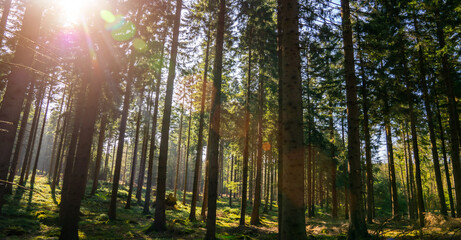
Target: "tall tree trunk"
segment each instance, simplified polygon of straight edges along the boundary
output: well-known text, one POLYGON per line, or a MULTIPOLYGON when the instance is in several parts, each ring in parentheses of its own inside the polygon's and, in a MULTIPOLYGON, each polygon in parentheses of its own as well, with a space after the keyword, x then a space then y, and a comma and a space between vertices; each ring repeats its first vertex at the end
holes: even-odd
POLYGON ((281 37, 281 74, 280 78, 281 86, 281 113, 283 133, 281 144, 282 153, 281 185, 281 224, 280 239, 306 239, 306 234, 304 214, 304 157, 303 134, 299 129, 303 129, 302 112, 302 91, 300 69, 299 35, 298 16, 298 2, 295 0, 282 0, 279 2, 281 37))
MULTIPOLYGON (((60 216, 62 225, 60 239, 78 239, 78 224, 81 201, 84 196, 88 172, 88 166, 90 161, 90 157, 92 142, 95 126, 96 119, 98 114, 98 108, 101 92, 101 84, 104 78, 104 72, 99 65, 95 65, 90 76, 83 76, 90 78, 88 91, 87 102, 92 103, 84 105, 84 118, 81 118, 81 127, 78 138, 79 142, 76 153, 72 174, 69 179, 69 187, 66 194, 67 195, 66 200, 61 202, 61 212, 60 216)), ((91 64, 87 70, 91 69, 91 64)), ((87 62, 92 62, 88 60, 87 62)))
MULTIPOLYGON (((233 185, 233 181, 234 165, 234 155, 232 155, 231 160, 231 167, 230 176, 231 186, 235 186, 233 185)), ((230 188, 229 195, 229 207, 232 207, 232 188, 230 188)))
MULTIPOLYGON (((421 45, 419 45, 418 53, 419 61, 419 82, 422 88, 423 96, 427 118, 427 123, 428 123, 431 145, 432 156, 434 165, 434 169, 440 206, 441 214, 445 216, 448 215, 446 206, 441 173, 440 168, 439 158, 437 150, 437 141, 434 128, 433 113, 430 104, 431 102, 429 98, 428 90, 426 80, 426 72, 424 59, 423 50, 421 45)), ((417 37, 417 42, 421 42, 420 37, 419 28, 415 14, 414 19, 415 30, 417 37)))
POLYGON ((361 193, 362 189, 360 157, 359 110, 357 100, 357 82, 355 73, 354 58, 354 53, 352 37, 352 29, 350 17, 350 11, 349 0, 341 0, 342 26, 343 42, 345 57, 344 67, 345 67, 346 92, 347 114, 348 140, 348 149, 347 153, 349 176, 349 185, 350 197, 349 201, 350 205, 350 214, 348 234, 347 239, 368 239, 368 235, 363 212, 362 207, 363 202, 361 193))
MULTIPOLYGON (((31 66, 34 58, 34 52, 35 46, 32 46, 38 38, 40 28, 36 27, 40 25, 43 8, 39 2, 28 2, 26 6, 20 35, 24 37, 19 39, 14 58, 12 60, 13 66, 10 73, 7 77, 8 81, 5 93, 4 93, 0 110, 0 143, 0 180, 6 180, 10 164, 10 158, 12 153, 18 124, 27 88, 33 77, 32 73, 21 66, 31 66)), ((0 184, 0 213, 4 202, 3 197, 5 187, 0 184)))
POLYGON ((36 134, 39 122, 39 118, 41 113, 41 108, 42 104, 44 87, 42 86, 41 86, 37 95, 34 113, 34 116, 32 122, 31 128, 29 134, 28 141, 25 154, 22 165, 21 174, 19 181, 19 185, 20 185, 24 186, 27 179, 29 169, 31 160, 33 153, 34 146, 36 134))
MULTIPOLYGON (((399 215, 398 196, 396 179, 395 170, 394 155, 393 151, 392 132, 389 113, 388 111, 389 107, 386 107, 387 110, 386 110, 384 122, 386 135, 387 155, 388 159, 389 177, 390 183, 391 200, 392 208, 392 214, 393 218, 397 218, 398 220, 399 215)), ((387 101, 386 104, 388 104, 387 101)))
POLYGON ((159 98, 160 90, 161 76, 161 72, 163 68, 165 40, 166 38, 168 28, 164 26, 162 41, 162 45, 160 55, 159 66, 156 75, 157 82, 156 83, 154 110, 152 122, 151 142, 149 154, 148 168, 145 198, 143 210, 143 214, 148 214, 149 212, 150 197, 153 177, 153 173, 154 165, 153 167, 154 157, 154 153, 156 149, 156 145, 155 144, 157 127, 159 98))
POLYGON ((259 95, 258 118, 258 132, 257 137, 258 135, 257 146, 256 172, 255 185, 255 194, 250 223, 252 225, 256 225, 260 224, 259 215, 259 210, 261 202, 261 194, 262 170, 263 152, 262 145, 263 137, 262 139, 263 133, 263 122, 264 90, 264 77, 260 71, 259 84, 259 95))
POLYGON ((130 209, 131 205, 131 200, 132 196, 133 188, 136 172, 136 168, 138 151, 139 139, 140 129, 142 105, 142 93, 138 111, 136 122, 136 126, 134 144, 132 166, 130 177, 129 189, 128 194, 127 201, 125 207, 125 209, 130 209))
POLYGON ((190 101, 189 113, 188 130, 188 134, 186 152, 185 165, 184 178, 183 197, 183 205, 186 205, 187 186, 188 182, 188 162, 189 158, 190 142, 191 120, 192 122, 192 98, 190 101))
POLYGON ((133 80, 135 71, 134 67, 135 57, 133 52, 130 57, 130 63, 126 86, 122 113, 120 122, 118 142, 116 159, 115 164, 115 169, 113 175, 112 191, 111 195, 111 199, 109 207, 108 214, 110 220, 116 220, 116 207, 117 197, 120 175, 122 160, 125 138, 126 126, 127 122, 128 112, 130 106, 132 91, 133 80))
MULTIPOLYGON (((247 192, 248 170, 249 144, 249 127, 250 119, 249 102, 251 74, 252 62, 252 48, 251 27, 250 29, 249 46, 248 69, 248 75, 246 87, 245 106, 244 138, 243 161, 242 178, 243 176, 242 187, 242 194, 240 216, 239 225, 244 227, 245 223, 245 219, 247 202, 247 192)), ((250 190, 251 192, 251 187, 250 190)))
POLYGON ((336 191, 337 188, 336 183, 336 168, 337 166, 335 156, 335 148, 334 144, 335 140, 334 136, 333 117, 333 109, 331 109, 329 124, 330 132, 330 150, 331 160, 330 175, 331 181, 332 201, 332 217, 336 219, 338 216, 337 208, 338 208, 337 192, 336 191))
POLYGON ((60 135, 58 148, 55 163, 51 186, 51 192, 53 196, 55 192, 55 188, 59 181, 62 163, 62 157, 64 154, 64 142, 66 141, 66 137, 68 132, 68 128, 70 119, 70 112, 72 108, 73 103, 71 95, 69 92, 69 96, 66 108, 65 114, 62 131, 60 135))
POLYGON ((100 127, 98 141, 97 153, 96 156, 94 173, 93 178, 93 182, 91 191, 90 195, 94 195, 97 189, 98 185, 99 176, 101 165, 102 157, 102 153, 104 146, 103 146, 105 138, 105 134, 107 122, 107 114, 103 112, 102 118, 100 123, 100 127))
POLYGON ((201 163, 202 162, 203 140, 204 115, 206 98, 207 80, 208 72, 209 56, 209 52, 211 37, 211 26, 208 26, 206 50, 205 51, 205 60, 204 73, 202 87, 201 105, 200 110, 199 124, 197 144, 197 152, 195 162, 194 178, 193 183, 193 188, 191 204, 191 208, 189 218, 190 221, 196 221, 196 203, 198 199, 199 189, 200 188, 199 183, 201 163))
POLYGON ((405 130, 407 142, 406 143, 408 150, 408 158, 409 172, 410 178, 409 176, 410 184, 410 191, 412 196, 411 203, 413 206, 413 211, 412 216, 413 214, 413 219, 417 219, 416 218, 418 214, 417 206, 416 193, 415 180, 413 167, 413 163, 411 151, 409 136, 407 130, 407 126, 405 126, 405 130))
POLYGON ((371 153, 371 147, 369 123, 369 118, 368 113, 369 109, 368 90, 368 80, 365 71, 365 63, 363 60, 360 36, 360 33, 357 33, 359 48, 358 55, 359 53, 360 71, 362 82, 362 99, 363 121, 363 129, 365 137, 365 148, 366 170, 366 179, 367 201, 366 205, 367 209, 367 223, 371 224, 373 221, 374 201, 373 196, 374 196, 373 189, 373 169, 371 153))
POLYGON ((220 130, 221 104, 222 100, 221 95, 222 69, 223 65, 223 53, 224 33, 226 9, 226 0, 220 0, 219 5, 219 9, 217 27, 214 64, 213 71, 213 88, 212 92, 210 116, 211 116, 209 137, 210 143, 207 147, 207 158, 209 162, 208 176, 208 211, 206 225, 206 232, 205 239, 216 239, 216 216, 217 198, 218 170, 219 169, 218 162, 219 154, 220 130))
MULTIPOLYGON (((411 190, 409 172, 409 168, 407 151, 406 144, 405 129, 406 128, 402 127, 402 139, 404 151, 405 165, 405 169, 407 182, 406 187, 408 193, 407 194, 407 198, 408 214, 410 219, 414 219, 414 215, 413 217, 414 209, 413 211, 414 206, 411 203, 413 196, 412 197, 413 192, 411 190)), ((408 152, 408 154, 412 154, 410 153, 408 152)))
MULTIPOLYGON (((455 210, 451 183, 449 169, 445 144, 445 138, 444 129, 442 123, 441 115, 438 100, 436 92, 434 95, 436 109, 437 111, 437 121, 439 126, 440 134, 440 139, 442 147, 442 153, 444 165, 446 181, 447 183, 447 187, 450 205, 451 215, 451 217, 455 217, 455 210)), ((435 79, 433 84, 435 85, 435 79)), ((434 87, 434 91, 435 93, 435 89, 434 87)))
MULTIPOLYGON (((62 115, 62 110, 64 105, 65 97, 65 91, 61 99, 58 115, 59 114, 58 118, 56 121, 57 124, 56 125, 54 137, 53 142, 52 152, 51 155, 51 159, 49 167, 48 176, 48 180, 51 181, 52 174, 53 170, 53 166, 55 165, 56 156, 56 152, 58 143, 59 132, 61 127, 61 121, 63 114, 62 115)), ((69 93, 73 91, 72 90, 73 85, 71 85, 69 93)))
POLYGON ((183 98, 183 102, 181 107, 180 126, 179 134, 178 139, 177 158, 176 169, 176 173, 174 187, 174 198, 176 198, 177 192, 178 181, 179 175, 179 171, 181 154, 182 138, 183 119, 184 105, 184 96, 183 98))
POLYGON ((162 123, 161 139, 160 146, 159 160, 157 182, 156 206, 155 215, 155 219, 153 225, 148 229, 162 232, 166 230, 165 202, 167 157, 168 153, 169 131, 170 126, 171 110, 172 98, 175 75, 178 44, 179 29, 181 17, 182 0, 177 0, 176 5, 176 11, 174 20, 172 44, 170 58, 169 68, 166 91, 164 111, 162 123))
MULTIPOLYGON (((456 209, 456 216, 461 219, 461 174, 460 153, 459 146, 460 128, 459 117, 457 109, 457 105, 454 92, 454 84, 453 69, 449 61, 449 57, 447 51, 442 51, 441 62, 442 67, 441 76, 446 88, 446 93, 448 101, 449 123, 450 131, 451 156, 455 189, 456 209)), ((439 49, 444 50, 446 45, 443 27, 444 16, 439 14, 439 9, 436 10, 437 37, 439 44, 439 49)))
MULTIPOLYGON (((44 133, 46 122, 46 117, 47 117, 50 100, 51 100, 52 86, 50 86, 49 95, 48 93, 48 98, 46 106, 42 124, 38 145, 36 156, 33 167, 30 185, 32 190, 33 188, 34 188, 35 178, 39 160, 41 149, 44 133)), ((31 195, 32 193, 32 191, 31 190, 31 195)))
MULTIPOLYGON (((28 95, 27 95, 25 107, 21 121, 21 125, 20 130, 18 134, 17 140, 13 157, 11 164, 10 171, 9 170, 8 182, 13 182, 16 174, 19 157, 22 147, 22 143, 26 130, 29 116, 30 110, 32 104, 34 92, 34 85, 35 81, 32 81, 30 87, 29 85, 28 95)), ((12 184, 7 184, 6 187, 6 193, 11 195, 12 191, 12 184)))

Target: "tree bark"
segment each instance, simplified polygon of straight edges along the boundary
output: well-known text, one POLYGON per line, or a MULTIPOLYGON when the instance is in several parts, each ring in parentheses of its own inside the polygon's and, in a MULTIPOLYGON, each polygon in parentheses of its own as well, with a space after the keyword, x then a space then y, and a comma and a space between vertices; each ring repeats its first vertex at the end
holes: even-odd
POLYGON ((280 239, 306 239, 306 234, 304 214, 304 157, 303 132, 299 129, 303 129, 302 110, 302 87, 300 71, 299 35, 298 16, 298 2, 295 0, 282 0, 279 2, 281 37, 281 74, 280 78, 281 86, 281 113, 283 133, 281 144, 282 154, 281 185, 281 224, 280 239))
POLYGON ((191 121, 192 119, 192 98, 190 101, 189 113, 188 130, 188 134, 186 152, 185 165, 184 178, 183 197, 183 205, 186 205, 187 184, 188 182, 188 162, 189 158, 190 142, 191 121))
POLYGON ((179 175, 180 159, 181 155, 182 137, 183 120, 184 104, 184 95, 183 98, 183 102, 181 107, 180 126, 179 134, 178 139, 177 158, 176 169, 176 173, 174 187, 174 198, 176 198, 177 192, 178 181, 179 175))
POLYGON ((212 92, 210 116, 211 116, 209 137, 210 143, 207 147, 207 158, 209 162, 208 176, 208 211, 206 225, 206 232, 205 239, 209 240, 216 239, 216 216, 217 198, 218 172, 219 167, 218 162, 219 155, 220 129, 221 105, 222 105, 221 93, 223 58, 223 49, 226 11, 226 0, 219 0, 219 11, 218 15, 214 63, 213 72, 213 88, 212 92))
POLYGON ((351 24, 349 0, 341 0, 342 25, 343 43, 345 58, 344 66, 345 68, 346 92, 347 117, 348 137, 348 149, 347 153, 349 178, 349 192, 350 214, 348 234, 347 239, 367 239, 369 238, 362 208, 362 187, 360 159, 360 145, 359 122, 359 112, 357 98, 357 82, 355 73, 354 58, 354 53, 352 37, 352 28, 351 24))

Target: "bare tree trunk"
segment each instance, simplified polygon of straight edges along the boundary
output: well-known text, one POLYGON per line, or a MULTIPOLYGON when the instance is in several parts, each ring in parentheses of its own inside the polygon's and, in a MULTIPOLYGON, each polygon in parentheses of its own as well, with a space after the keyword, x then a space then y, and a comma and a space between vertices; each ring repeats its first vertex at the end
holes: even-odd
POLYGON ((138 111, 136 122, 136 126, 134 144, 132 166, 130 178, 129 188, 127 200, 125 207, 125 209, 130 209, 131 205, 131 200, 132 196, 133 188, 136 172, 136 167, 138 150, 139 140, 140 125, 141 121, 142 101, 142 93, 138 111))
POLYGON ((349 185, 350 197, 349 201, 350 205, 350 214, 348 234, 347 239, 367 239, 369 238, 362 208, 363 201, 361 192, 362 188, 360 158, 360 145, 359 122, 359 112, 357 100, 357 82, 355 74, 354 57, 354 53, 352 37, 352 29, 350 17, 350 11, 349 0, 341 0, 342 26, 343 42, 345 57, 344 67, 345 67, 346 92, 347 114, 348 140, 348 149, 347 153, 349 178, 349 185))
POLYGON ((216 216, 217 198, 218 172, 219 167, 218 164, 219 152, 220 132, 221 102, 222 102, 221 95, 222 70, 223 64, 223 52, 224 34, 226 10, 226 0, 219 0, 219 7, 217 27, 214 64, 213 71, 213 86, 210 115, 211 116, 209 137, 210 143, 207 147, 207 158, 209 162, 208 177, 209 175, 208 182, 209 187, 208 194, 208 211, 206 225, 206 232, 205 239, 216 239, 216 216))
POLYGON ((166 230, 165 202, 167 157, 168 153, 169 131, 170 126, 171 110, 172 97, 176 72, 176 61, 178 45, 179 27, 181 18, 182 0, 177 0, 176 5, 176 11, 174 20, 172 44, 170 58, 169 68, 166 91, 164 111, 162 123, 161 139, 160 146, 159 160, 157 182, 156 207, 155 214, 155 219, 153 225, 148 229, 151 230, 162 232, 166 230))
POLYGON ((178 148, 176 168, 176 173, 174 187, 174 198, 176 198, 177 193, 178 179, 179 175, 180 159, 181 155, 182 137, 183 120, 184 104, 184 96, 183 98, 183 102, 181 107, 180 126, 179 134, 178 139, 178 148))
MULTIPOLYGON (((35 46, 32 46, 38 38, 40 28, 36 27, 40 25, 43 8, 39 2, 27 2, 20 34, 24 38, 20 38, 16 50, 12 63, 19 66, 13 66, 10 73, 7 77, 8 81, 5 93, 4 93, 0 110, 0 136, 0 180, 6 180, 10 164, 10 159, 13 149, 18 124, 27 88, 33 77, 32 73, 20 66, 31 66, 34 58, 34 52, 35 46)), ((3 198, 5 187, 0 184, 0 213, 4 202, 3 198)))
POLYGON ((147 182, 144 205, 143 210, 143 214, 148 214, 149 212, 150 197, 153 177, 153 171, 154 167, 153 165, 154 157, 154 153, 156 149, 156 145, 155 144, 157 127, 158 111, 158 106, 160 89, 161 77, 161 71, 163 67, 165 41, 167 33, 167 27, 165 27, 163 33, 162 44, 160 56, 160 63, 156 75, 157 82, 156 83, 154 110, 152 122, 151 142, 149 154, 147 182))
POLYGON ((192 119, 192 100, 190 100, 189 114, 188 129, 188 134, 186 152, 185 165, 184 178, 183 197, 183 205, 186 205, 186 201, 188 178, 188 162, 189 158, 190 142, 191 121, 192 119))
MULTIPOLYGON (((252 57, 252 45, 251 30, 250 28, 249 46, 248 69, 248 75, 246 88, 245 105, 245 111, 244 134, 244 138, 243 161, 243 167, 242 172, 243 170, 242 195, 241 203, 240 218, 239 225, 244 227, 245 223, 245 219, 247 202, 247 192, 248 170, 249 146, 249 129, 250 117, 249 106, 250 84, 251 79, 252 57)), ((251 186, 250 189, 251 192, 251 186)))
MULTIPOLYGON (((22 142, 26 131, 30 110, 32 104, 34 92, 34 85, 35 81, 32 81, 30 86, 29 87, 28 95, 27 95, 25 107, 22 118, 20 130, 18 134, 17 140, 13 157, 11 164, 10 171, 9 170, 8 182, 13 182, 17 169, 18 161, 22 146, 22 142)), ((6 190, 5 190, 7 194, 11 194, 12 192, 12 184, 7 184, 6 186, 6 190)))
POLYGON ((196 203, 198 199, 199 189, 200 188, 199 183, 201 163, 202 161, 203 139, 204 116, 206 95, 207 83, 208 68, 209 60, 209 50, 211 38, 211 27, 209 26, 207 31, 207 43, 205 53, 205 61, 203 81, 202 85, 201 108, 200 112, 199 125, 197 145, 197 152, 195 161, 195 165, 193 186, 193 190, 191 204, 191 209, 189 217, 189 221, 196 221, 196 203))
POLYGON ((281 0, 279 4, 281 32, 281 43, 282 49, 281 56, 282 66, 280 79, 281 85, 281 107, 283 135, 281 143, 282 155, 281 183, 281 195, 282 199, 281 206, 281 224, 280 239, 306 239, 306 234, 304 214, 304 158, 303 133, 299 129, 303 129, 302 112, 302 91, 300 69, 299 35, 298 16, 298 3, 294 0, 281 0))
MULTIPOLYGON (((49 105, 51 98, 52 86, 50 86, 49 95, 48 93, 48 98, 46 106, 42 124, 37 151, 32 172, 31 180, 30 185, 32 190, 33 188, 34 188, 35 178, 38 164, 43 138, 46 123, 46 119, 48 112, 49 105)), ((32 193, 32 191, 31 190, 31 195, 32 193)))

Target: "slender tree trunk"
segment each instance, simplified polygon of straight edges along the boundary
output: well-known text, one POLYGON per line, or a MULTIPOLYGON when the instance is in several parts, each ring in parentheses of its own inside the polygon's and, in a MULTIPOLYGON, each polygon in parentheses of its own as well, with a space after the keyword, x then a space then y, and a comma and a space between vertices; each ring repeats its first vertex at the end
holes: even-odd
POLYGON ((113 181, 112 188, 111 199, 109 207, 108 214, 110 220, 116 220, 116 207, 117 197, 120 175, 122 160, 125 138, 126 126, 127 122, 128 112, 130 106, 132 91, 133 80, 135 71, 134 67, 135 57, 133 52, 131 55, 129 70, 127 79, 122 113, 120 122, 118 142, 116 159, 115 164, 115 169, 113 175, 113 181))
MULTIPOLYGON (((455 210, 453 197, 452 190, 451 182, 450 178, 449 167, 447 159, 447 154, 446 152, 444 131, 442 123, 441 115, 438 101, 436 92, 434 95, 436 109, 437 111, 437 121, 439 126, 440 134, 440 139, 442 147, 442 153, 444 165, 446 181, 447 183, 447 187, 450 205, 451 213, 451 217, 455 217, 455 210)), ((435 85, 435 81, 433 84, 435 85)), ((434 91, 435 93, 435 89, 434 87, 434 91)))
MULTIPOLYGON (((22 142, 26 131, 30 110, 32 104, 34 92, 34 85, 35 81, 32 81, 30 86, 29 87, 28 95, 27 95, 25 107, 22 118, 20 130, 18 134, 17 140, 13 157, 11 164, 10 171, 9 170, 8 182, 13 182, 16 174, 19 157, 21 150, 22 146, 22 142)), ((6 187, 6 193, 11 195, 12 191, 12 184, 7 184, 6 187)))
POLYGON ((363 60, 361 44, 360 37, 360 33, 357 33, 359 45, 359 50, 358 52, 359 56, 360 68, 360 72, 362 80, 362 99, 363 121, 363 129, 365 137, 365 148, 366 170, 366 179, 367 201, 366 205, 367 207, 367 223, 371 224, 373 221, 374 201, 373 200, 373 167, 371 157, 371 149, 369 123, 369 118, 368 113, 369 109, 368 96, 368 80, 365 71, 365 63, 363 60))
POLYGON ((414 206, 411 203, 412 197, 413 199, 410 183, 409 170, 408 157, 407 153, 406 142, 405 131, 403 127, 402 128, 402 139, 404 151, 405 164, 405 168, 407 183, 407 198, 408 214, 410 219, 414 219, 413 212, 414 214, 414 209, 413 211, 414 206))
POLYGON ((331 114, 329 122, 330 131, 330 135, 331 149, 330 148, 331 154, 331 165, 330 169, 331 173, 330 178, 331 178, 332 204, 332 217, 336 219, 338 216, 337 208, 338 208, 337 192, 336 191, 337 188, 336 183, 336 169, 335 148, 334 144, 335 140, 334 136, 333 117, 333 113, 331 108, 331 114))
POLYGON ((368 239, 368 235, 362 208, 363 201, 361 192, 362 188, 360 158, 359 113, 357 98, 357 82, 355 74, 354 57, 354 53, 352 37, 352 29, 350 17, 350 13, 349 0, 341 0, 342 26, 343 42, 345 57, 345 69, 346 91, 347 115, 348 137, 348 149, 347 153, 349 176, 349 185, 350 197, 349 201, 350 205, 350 214, 348 235, 347 239, 368 239))
POLYGON ((147 182, 143 212, 143 214, 148 214, 149 212, 150 197, 153 177, 153 173, 154 165, 153 166, 154 158, 154 153, 156 149, 156 145, 155 145, 157 126, 159 98, 160 91, 161 77, 161 72, 163 68, 164 54, 165 41, 167 33, 168 28, 166 26, 163 31, 162 44, 160 55, 159 67, 157 71, 156 76, 157 81, 156 84, 154 110, 152 122, 151 142, 149 154, 147 182))
POLYGON ((185 165, 184 178, 183 197, 183 205, 186 205, 187 185, 188 183, 188 162, 189 158, 190 142, 191 121, 192 119, 192 100, 190 100, 189 114, 188 129, 188 134, 186 152, 185 165))
POLYGON ((107 122, 107 115, 103 110, 102 120, 101 118, 100 127, 98 141, 97 153, 96 156, 94 173, 93 178, 93 182, 91 191, 90 195, 94 195, 96 191, 98 186, 99 174, 101 166, 102 154, 102 153, 104 146, 103 146, 105 138, 105 134, 107 122))
POLYGON ((182 0, 177 0, 176 5, 176 11, 174 20, 172 45, 171 50, 166 92, 163 118, 162 122, 162 126, 160 147, 158 171, 157 182, 156 207, 155 214, 155 219, 153 225, 148 229, 151 230, 162 232, 166 230, 165 202, 166 180, 166 170, 168 150, 169 134, 171 111, 171 106, 175 75, 178 44, 179 29, 181 17, 182 0))
POLYGON ((394 155, 393 151, 392 132, 391 125, 390 127, 389 113, 384 113, 386 114, 384 122, 386 134, 387 155, 388 159, 389 176, 390 184, 391 198, 392 208, 392 212, 393 218, 397 218, 398 220, 399 212, 398 199, 396 179, 395 170, 394 155))
MULTIPOLYGON (((250 223, 252 225, 256 225, 260 224, 259 215, 259 210, 261 202, 261 186, 263 153, 262 144, 263 138, 262 140, 263 130, 263 122, 264 90, 264 76, 259 76, 259 95, 258 118, 258 131, 257 152, 256 167, 255 190, 255 196, 252 211, 250 223)), ((262 75, 262 73, 259 74, 262 75)))
MULTIPOLYGON (((233 186, 233 180, 234 164, 234 155, 232 155, 231 159, 231 163, 230 180, 232 185, 230 186, 233 186)), ((229 207, 232 207, 232 188, 230 188, 229 195, 229 207)))
POLYGON ((177 158, 176 169, 176 173, 174 187, 174 198, 176 198, 177 192, 178 181, 179 175, 180 159, 181 155, 182 137, 183 120, 184 104, 184 98, 183 96, 183 101, 181 109, 180 123, 180 127, 178 139, 178 149, 177 158))
MULTIPOLYGON (((446 94, 448 101, 448 105, 450 133, 451 156, 455 189, 456 209, 456 216, 461 219, 461 168, 460 159, 459 140, 460 134, 459 132, 460 128, 459 117, 457 109, 457 105, 454 92, 454 84, 453 69, 450 64, 449 57, 446 51, 442 51, 441 62, 442 67, 441 76, 446 88, 446 94)), ((441 16, 438 9, 436 10, 437 30, 437 37, 439 44, 439 49, 445 49, 445 39, 443 27, 443 15, 441 16)))
POLYGON ((417 206, 416 193, 415 184, 415 180, 413 166, 413 162, 411 152, 410 142, 409 137, 407 131, 407 126, 405 126, 405 130, 407 142, 406 142, 408 150, 408 160, 410 179, 409 177, 410 183, 410 189, 412 197, 411 202, 412 200, 411 204, 413 205, 413 214, 412 214, 414 219, 416 218, 418 213, 417 206))
MULTIPOLYGON (((58 141, 59 131, 61 127, 61 121, 62 115, 63 117, 62 110, 64 105, 65 97, 65 91, 61 99, 58 115, 59 114, 58 118, 56 122, 57 123, 56 125, 53 143, 52 151, 51 155, 51 159, 49 167, 48 176, 48 180, 51 181, 52 174, 53 170, 54 163, 56 159, 56 153, 57 145, 58 141)), ((74 85, 71 85, 71 88, 69 92, 73 91, 72 90, 72 86, 74 85)))
POLYGON ((205 239, 216 239, 216 216, 217 198, 218 172, 219 167, 218 164, 219 153, 220 131, 221 103, 222 102, 221 95, 222 70, 223 66, 223 49, 225 24, 226 8, 226 0, 219 0, 219 9, 217 27, 214 64, 213 71, 213 86, 210 115, 211 116, 209 137, 210 143, 207 147, 207 158, 209 162, 208 177, 209 175, 208 183, 209 187, 208 194, 208 211, 206 225, 206 232, 205 239))
MULTIPOLYGON (((250 117, 249 106, 250 84, 251 79, 252 57, 252 47, 251 26, 250 29, 249 44, 248 71, 248 75, 246 87, 245 106, 245 111, 244 134, 244 138, 243 161, 243 166, 242 173, 243 177, 242 188, 242 196, 241 203, 240 218, 239 225, 244 227, 245 223, 245 219, 247 202, 247 192, 248 170, 249 144, 249 129, 250 117)), ((250 189, 251 192, 251 186, 250 189)))
POLYGON ((136 122, 136 126, 134 143, 133 156, 131 173, 130 178, 129 188, 127 200, 125 207, 125 209, 130 209, 131 205, 131 201, 136 172, 136 168, 138 149, 139 137, 140 129, 141 117, 142 107, 141 109, 142 104, 142 100, 140 101, 136 122))
POLYGON ((65 140, 67 135, 70 117, 70 112, 72 108, 73 103, 71 95, 69 92, 69 96, 66 109, 63 125, 62 131, 59 139, 59 144, 57 152, 52 180, 51 187, 51 191, 54 196, 55 190, 55 188, 58 183, 60 176, 61 169, 62 163, 62 156, 64 151, 63 148, 65 140))
POLYGON ((39 118, 40 118, 43 95, 44 88, 42 85, 37 96, 34 115, 32 122, 32 125, 30 131, 24 159, 23 160, 20 179, 19 181, 19 185, 24 186, 26 181, 27 181, 30 164, 33 153, 34 146, 36 134, 39 122, 39 118))
POLYGON ((211 38, 211 28, 209 25, 208 30, 207 37, 207 43, 205 53, 205 60, 204 73, 202 87, 201 105, 200 110, 199 125, 197 145, 197 152, 195 161, 195 165, 193 186, 193 190, 191 204, 191 209, 189 217, 189 221, 196 221, 196 203, 198 199, 199 189, 199 183, 201 163, 202 162, 203 140, 204 115, 205 107, 207 83, 207 78, 209 59, 209 50, 211 38))
POLYGON ((34 188, 35 178, 39 160, 41 149, 43 138, 46 123, 46 119, 48 112, 49 105, 51 98, 52 86, 50 86, 49 95, 48 93, 48 98, 46 106, 42 124, 39 140, 36 156, 33 167, 30 185, 32 190, 34 188))

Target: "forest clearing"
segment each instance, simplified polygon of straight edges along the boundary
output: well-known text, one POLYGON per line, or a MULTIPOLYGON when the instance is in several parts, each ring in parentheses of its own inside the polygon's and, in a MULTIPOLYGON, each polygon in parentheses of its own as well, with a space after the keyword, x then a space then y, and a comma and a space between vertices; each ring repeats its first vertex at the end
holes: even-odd
POLYGON ((461 1, 449 0, 149 0, 2 0, 0 26, 0 239, 274 239, 287 240, 332 239, 360 240, 377 239, 461 239, 461 1))

